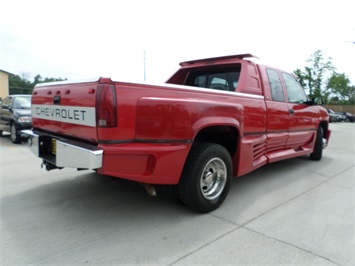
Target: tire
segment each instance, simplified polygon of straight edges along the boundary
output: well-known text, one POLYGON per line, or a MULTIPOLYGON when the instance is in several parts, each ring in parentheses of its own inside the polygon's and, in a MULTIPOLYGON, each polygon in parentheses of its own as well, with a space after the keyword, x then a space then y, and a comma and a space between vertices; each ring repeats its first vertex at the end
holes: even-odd
POLYGON ((11 133, 10 137, 12 142, 16 144, 20 143, 21 139, 19 132, 18 132, 14 123, 12 123, 10 129, 10 133, 11 133))
POLYGON ((323 148, 323 131, 322 127, 319 127, 317 131, 316 139, 314 148, 313 153, 310 154, 311 161, 312 160, 317 161, 321 160, 322 156, 323 148))
POLYGON ((184 204, 194 210, 202 213, 206 213, 217 209, 224 201, 230 189, 232 178, 232 162, 230 154, 222 145, 211 143, 198 143, 193 145, 187 158, 178 187, 179 195, 184 204))

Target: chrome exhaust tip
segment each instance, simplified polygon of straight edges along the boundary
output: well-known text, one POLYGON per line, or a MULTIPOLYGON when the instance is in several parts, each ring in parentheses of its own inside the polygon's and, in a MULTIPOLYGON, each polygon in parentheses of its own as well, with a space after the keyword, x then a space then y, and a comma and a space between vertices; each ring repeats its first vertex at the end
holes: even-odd
POLYGON ((148 195, 152 197, 157 197, 157 193, 155 188, 156 187, 150 184, 140 183, 145 189, 148 195))

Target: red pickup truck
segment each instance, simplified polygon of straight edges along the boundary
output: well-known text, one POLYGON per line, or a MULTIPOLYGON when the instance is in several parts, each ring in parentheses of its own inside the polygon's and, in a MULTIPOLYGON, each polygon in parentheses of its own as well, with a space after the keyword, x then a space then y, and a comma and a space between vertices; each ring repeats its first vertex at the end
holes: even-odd
POLYGON ((116 81, 106 78, 82 82, 68 82, 50 83, 37 85, 32 94, 32 106, 33 130, 22 131, 28 138, 28 144, 33 153, 42 159, 47 170, 66 167, 81 169, 94 169, 100 174, 132 180, 145 184, 153 189, 155 184, 171 185, 181 202, 198 212, 209 212, 219 207, 227 196, 232 178, 244 175, 268 163, 308 154, 312 160, 320 160, 330 137, 329 118, 326 109, 316 105, 315 100, 309 100, 302 87, 293 75, 273 67, 265 66, 246 59, 253 55, 247 54, 182 62, 179 70, 162 85, 139 84, 116 81))

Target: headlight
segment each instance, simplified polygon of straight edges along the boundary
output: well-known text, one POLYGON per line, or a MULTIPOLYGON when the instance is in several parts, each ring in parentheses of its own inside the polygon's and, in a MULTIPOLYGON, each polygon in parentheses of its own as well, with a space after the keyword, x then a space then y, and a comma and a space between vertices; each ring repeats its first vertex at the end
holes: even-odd
POLYGON ((19 122, 28 123, 28 122, 32 122, 32 118, 30 117, 20 117, 18 120, 19 122))

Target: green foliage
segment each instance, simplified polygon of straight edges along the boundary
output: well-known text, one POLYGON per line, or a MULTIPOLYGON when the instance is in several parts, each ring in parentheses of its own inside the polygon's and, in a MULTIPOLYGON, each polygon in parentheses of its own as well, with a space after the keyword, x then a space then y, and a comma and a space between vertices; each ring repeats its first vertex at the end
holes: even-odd
POLYGON ((33 82, 29 81, 30 80, 26 77, 30 75, 22 72, 22 75, 16 75, 10 76, 9 81, 9 90, 10 94, 32 94, 32 92, 34 88, 37 84, 46 82, 63 81, 68 79, 64 78, 66 79, 58 78, 50 78, 46 77, 44 80, 41 76, 42 75, 36 75, 34 78, 33 82))
POLYGON ((328 89, 330 90, 332 94, 331 103, 336 104, 355 104, 355 86, 351 86, 349 78, 344 73, 338 74, 340 73, 334 73, 328 81, 327 88, 328 89))
POLYGON ((13 75, 15 76, 10 76, 9 81, 9 88, 10 94, 31 94, 32 90, 31 82, 22 77, 21 77, 18 75, 13 75), (15 91, 15 93, 12 92, 15 91))
POLYGON ((310 98, 321 98, 325 99, 326 103, 335 104, 355 105, 355 86, 351 85, 349 79, 345 73, 337 73, 335 68, 332 63, 331 58, 325 60, 323 54, 320 50, 316 50, 306 62, 309 63, 303 68, 305 70, 297 69, 293 72, 299 79, 300 82, 308 92, 310 98))
POLYGON ((310 98, 319 98, 321 97, 328 101, 330 97, 331 93, 327 87, 327 83, 328 79, 332 76, 335 71, 335 68, 332 63, 331 58, 329 58, 326 60, 324 59, 323 52, 318 50, 312 54, 310 58, 305 61, 309 64, 303 70, 299 69, 295 69, 294 73, 299 79, 301 84, 303 85, 308 93, 310 98))

